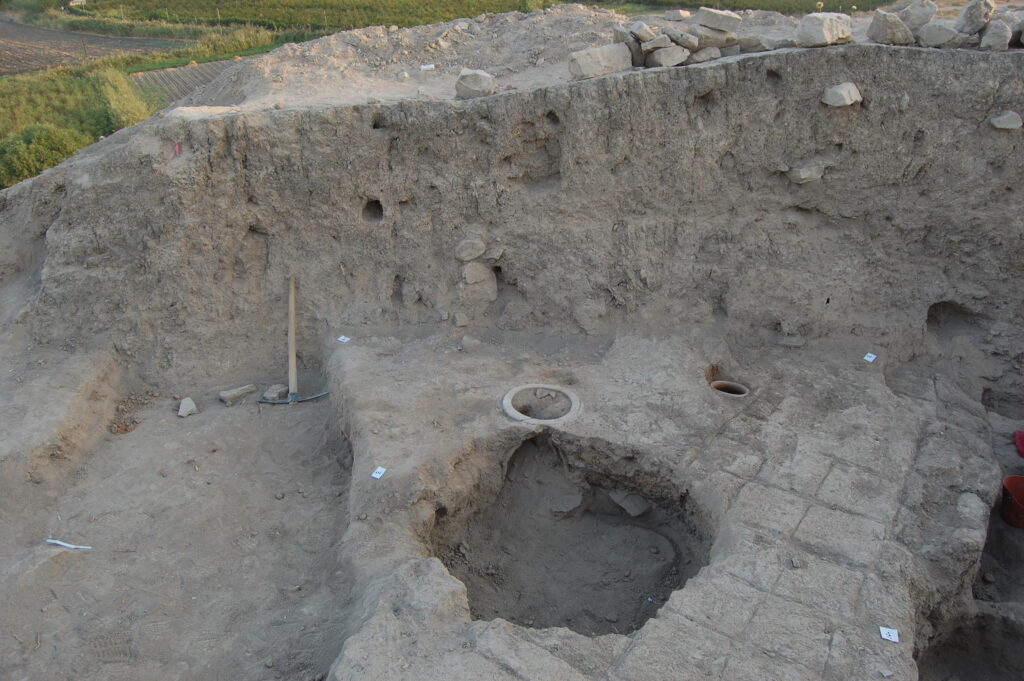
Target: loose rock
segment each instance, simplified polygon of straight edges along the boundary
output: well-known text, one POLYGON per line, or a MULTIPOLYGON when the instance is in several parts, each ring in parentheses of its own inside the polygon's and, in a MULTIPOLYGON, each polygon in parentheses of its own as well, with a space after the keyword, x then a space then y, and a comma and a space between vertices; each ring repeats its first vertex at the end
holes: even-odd
POLYGON ((903 22, 915 35, 925 25, 931 21, 937 12, 937 5, 931 0, 914 0, 916 1, 896 13, 903 22))
POLYGON ((1014 111, 1006 111, 990 119, 990 124, 995 128, 1009 130, 1020 129, 1024 123, 1020 114, 1014 111))
POLYGON ((739 37, 739 45, 742 52, 759 52, 772 50, 795 46, 795 41, 791 38, 777 36, 763 35, 751 35, 739 37))
POLYGON ((679 9, 667 10, 664 15, 664 18, 669 21, 682 21, 689 18, 692 14, 688 11, 679 9))
POLYGON ((740 54, 741 50, 739 44, 735 44, 720 48, 720 53, 722 57, 734 56, 740 54))
POLYGON ((681 31, 671 27, 664 28, 664 34, 668 36, 672 42, 688 50, 693 51, 699 49, 699 41, 697 37, 689 33, 681 31))
POLYGON ((675 66, 684 63, 690 55, 689 51, 677 45, 672 46, 657 50, 648 54, 645 64, 650 68, 675 66))
POLYGON ((631 32, 641 43, 653 40, 658 34, 645 23, 637 20, 631 27, 631 32))
POLYGON ((737 34, 730 32, 697 25, 691 28, 692 33, 698 38, 698 47, 701 49, 712 47, 722 48, 739 42, 737 34))
POLYGON ((699 50, 690 55, 686 62, 688 64, 697 64, 717 59, 721 57, 721 52, 719 48, 715 47, 710 47, 699 50))
POLYGON ((625 44, 630 51, 632 62, 632 66, 642 66, 644 63, 645 56, 641 48, 640 43, 632 34, 628 29, 621 25, 614 25, 613 30, 614 42, 625 44))
POLYGON ((735 31, 742 22, 742 18, 734 12, 718 10, 705 7, 701 7, 694 16, 694 21, 698 24, 710 28, 725 31, 735 31))
POLYGON ((973 0, 962 9, 953 29, 968 35, 973 35, 980 32, 988 24, 995 10, 995 5, 994 0, 973 0))
POLYGON ((177 415, 180 417, 185 417, 199 413, 199 411, 194 401, 190 397, 186 397, 181 400, 177 415))
POLYGON ((252 384, 248 384, 231 390, 222 391, 218 393, 218 397, 226 406, 231 407, 250 394, 255 393, 258 389, 256 385, 252 384))
POLYGON ((471 262, 464 266, 463 275, 465 284, 474 284, 484 282, 494 277, 493 271, 483 263, 471 262))
POLYGON ((989 23, 983 31, 979 47, 984 50, 1003 51, 1008 49, 1012 36, 1012 31, 1010 27, 1001 20, 996 19, 989 22, 989 23))
POLYGON ((455 85, 457 99, 468 99, 486 96, 494 94, 498 88, 496 78, 485 71, 463 68, 460 73, 455 85))
POLYGON ((273 384, 264 392, 261 399, 267 401, 272 401, 284 399, 289 394, 289 386, 282 384, 273 384))
POLYGON ((886 12, 882 10, 876 10, 873 16, 867 34, 869 39, 879 44, 900 45, 912 44, 915 40, 912 32, 900 18, 897 14, 886 12))
POLYGON ((960 44, 967 36, 957 31, 947 23, 940 21, 932 21, 921 28, 918 35, 919 45, 926 47, 954 47, 960 44))
POLYGON ((845 107, 862 101, 862 96, 857 86, 851 82, 846 82, 827 87, 824 91, 821 101, 825 104, 831 107, 845 107))
POLYGON ((669 47, 673 44, 668 35, 663 34, 658 36, 653 40, 641 43, 641 49, 646 56, 656 50, 669 47))
POLYGON ((463 240, 455 248, 454 253, 457 259, 463 262, 468 262, 477 258, 484 254, 486 250, 486 244, 480 239, 471 237, 463 240))
POLYGON ((787 176, 794 184, 804 184, 822 179, 825 168, 824 164, 809 164, 802 167, 789 169, 787 176))
POLYGON ((814 13, 803 16, 797 29, 796 42, 800 47, 814 47, 845 43, 852 40, 852 29, 850 17, 844 14, 834 13, 814 13))
POLYGON ((577 79, 590 78, 630 69, 632 65, 632 56, 628 47, 622 43, 613 44, 586 49, 570 54, 569 65, 570 74, 577 79))

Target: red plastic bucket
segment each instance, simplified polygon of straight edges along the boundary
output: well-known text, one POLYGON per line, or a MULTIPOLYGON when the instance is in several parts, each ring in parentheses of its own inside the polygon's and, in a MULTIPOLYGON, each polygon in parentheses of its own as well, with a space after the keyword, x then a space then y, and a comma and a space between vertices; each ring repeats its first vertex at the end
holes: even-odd
POLYGON ((1024 458, 1024 431, 1017 430, 1014 435, 1014 439, 1017 451, 1020 456, 1024 458))
POLYGON ((1002 517, 1010 524, 1016 527, 1024 528, 1024 476, 1014 475, 1004 478, 1002 496, 1002 517))

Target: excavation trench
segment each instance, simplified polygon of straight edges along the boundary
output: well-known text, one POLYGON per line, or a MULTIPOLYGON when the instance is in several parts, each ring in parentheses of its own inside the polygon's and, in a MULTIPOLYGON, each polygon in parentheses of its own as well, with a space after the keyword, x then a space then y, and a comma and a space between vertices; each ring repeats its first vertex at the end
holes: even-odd
POLYGON ((525 441, 510 458, 501 488, 495 499, 476 499, 466 508, 439 513, 434 535, 435 552, 451 572, 466 584, 473 619, 503 618, 526 627, 565 627, 586 635, 633 632, 654 615, 670 594, 708 562, 708 537, 679 500, 649 496, 625 478, 611 478, 584 467, 578 454, 559 449, 546 436, 525 441))

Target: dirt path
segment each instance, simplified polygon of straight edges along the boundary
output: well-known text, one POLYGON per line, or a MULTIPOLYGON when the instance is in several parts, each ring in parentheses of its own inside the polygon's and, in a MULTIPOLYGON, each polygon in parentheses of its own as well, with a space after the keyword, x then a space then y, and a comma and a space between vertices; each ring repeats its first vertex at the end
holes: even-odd
POLYGON ((142 421, 132 433, 110 437, 85 457, 74 484, 47 511, 49 536, 94 547, 90 550, 67 550, 43 544, 15 547, 0 557, 2 632, 0 678, 13 679, 294 679, 301 681, 321 677, 340 649, 339 622, 345 612, 346 578, 338 569, 335 547, 347 524, 347 446, 330 433, 331 406, 326 400, 296 408, 262 408, 248 403, 229 409, 212 401, 201 406, 202 412, 185 420, 176 417, 171 399, 159 399, 138 415, 142 421))
POLYGON ((122 52, 145 53, 176 48, 185 44, 181 41, 144 38, 106 36, 44 28, 18 22, 10 14, 0 14, 0 75, 9 75, 47 69, 55 66, 76 64, 122 52))

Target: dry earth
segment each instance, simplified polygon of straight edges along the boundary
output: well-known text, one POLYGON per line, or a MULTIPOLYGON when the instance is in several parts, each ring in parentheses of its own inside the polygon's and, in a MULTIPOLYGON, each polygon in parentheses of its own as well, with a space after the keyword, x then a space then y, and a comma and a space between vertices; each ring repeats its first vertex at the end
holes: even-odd
MULTIPOLYGON (((609 41, 616 14, 567 5, 546 12, 489 16, 414 29, 350 31, 239 63, 175 106, 0 194, 0 393, 9 398, 0 416, 0 677, 5 679, 318 679, 797 680, 1001 678, 1014 674, 1021 629, 1023 534, 995 514, 1002 475, 1024 473, 1011 437, 1024 419, 1023 144, 1019 130, 996 130, 988 120, 1004 110, 1024 111, 1024 51, 931 50, 862 44, 739 55, 702 64, 569 81, 568 52, 609 41), (219 405, 218 389, 283 379, 288 277, 298 276, 300 391, 331 390, 325 399, 288 406, 219 405), (463 65, 496 74, 498 95, 455 101, 454 81, 463 65), (855 81, 864 102, 836 110, 820 103, 824 88, 855 81), (178 419, 174 395, 194 397, 201 413, 178 419), (820 180, 796 184, 787 172, 820 166, 820 180), (43 544, 47 537, 92 546, 88 551, 43 544), (879 626, 899 630, 898 644, 881 639, 879 626)), ((752 12, 741 30, 792 31, 792 19, 752 12)))

